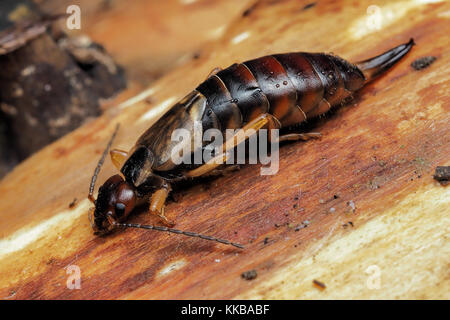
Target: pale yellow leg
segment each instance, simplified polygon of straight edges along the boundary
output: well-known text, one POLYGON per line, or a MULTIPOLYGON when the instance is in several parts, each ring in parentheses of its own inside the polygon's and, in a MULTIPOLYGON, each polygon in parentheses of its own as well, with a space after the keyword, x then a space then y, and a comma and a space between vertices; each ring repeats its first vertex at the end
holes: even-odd
POLYGON ((171 189, 167 188, 163 187, 163 188, 159 189, 154 193, 153 194, 151 198, 149 210, 150 213, 158 216, 163 222, 165 224, 169 226, 173 226, 174 222, 168 219, 165 215, 165 203, 171 189))
POLYGON ((116 149, 114 149, 110 151, 110 154, 111 160, 116 168, 119 170, 121 169, 128 155, 128 152, 122 150, 116 149))
POLYGON ((242 128, 231 138, 224 143, 223 148, 224 152, 211 159, 203 165, 186 173, 186 176, 191 177, 196 177, 201 176, 211 171, 225 163, 227 159, 230 155, 229 151, 247 139, 254 134, 260 129, 266 126, 270 129, 280 127, 279 122, 276 118, 269 114, 263 114, 251 121, 242 128), (245 132, 250 129, 254 130, 250 136, 245 132))

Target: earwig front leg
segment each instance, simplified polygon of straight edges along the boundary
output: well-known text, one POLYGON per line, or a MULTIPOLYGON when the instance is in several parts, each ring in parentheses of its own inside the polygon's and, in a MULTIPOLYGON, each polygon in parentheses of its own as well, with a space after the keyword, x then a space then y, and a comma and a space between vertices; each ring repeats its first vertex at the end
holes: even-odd
POLYGON ((165 224, 169 226, 173 226, 175 223, 167 218, 165 215, 165 203, 168 196, 171 190, 170 186, 166 185, 155 192, 153 194, 150 201, 149 213, 155 215, 157 215, 163 222, 165 224))
POLYGON ((110 154, 111 160, 116 168, 119 170, 121 169, 128 155, 128 152, 122 150, 116 149, 114 149, 110 151, 110 154))
POLYGON ((266 114, 262 114, 248 123, 244 127, 237 131, 235 135, 224 143, 223 148, 223 153, 218 155, 211 159, 203 165, 186 173, 186 176, 191 177, 198 177, 210 172, 225 163, 227 159, 230 155, 229 151, 238 145, 246 140, 251 136, 257 133, 259 129, 267 126, 270 129, 280 128, 279 122, 276 118, 269 114, 265 113, 266 114), (254 130, 251 135, 247 135, 246 131, 250 129, 254 130))

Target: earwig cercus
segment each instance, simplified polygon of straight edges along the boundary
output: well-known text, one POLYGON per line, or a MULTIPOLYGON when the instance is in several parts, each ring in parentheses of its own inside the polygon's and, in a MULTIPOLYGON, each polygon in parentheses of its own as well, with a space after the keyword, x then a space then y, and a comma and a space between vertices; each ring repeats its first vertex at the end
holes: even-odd
MULTIPOLYGON (((180 128, 193 131, 193 122, 200 122, 204 131, 214 128, 223 132, 227 129, 237 129, 236 135, 247 130, 274 129, 287 128, 326 113, 334 106, 339 105, 356 91, 391 67, 410 51, 415 42, 411 39, 408 43, 400 45, 372 58, 352 64, 335 55, 319 53, 294 53, 270 55, 242 63, 236 63, 225 69, 214 70, 203 83, 176 104, 145 132, 141 136, 129 152, 115 149, 110 152, 111 160, 121 173, 111 177, 100 187, 96 201, 93 195, 97 175, 117 132, 117 127, 95 171, 91 183, 88 197, 96 206, 88 212, 95 234, 104 234, 118 227, 128 227, 163 231, 211 240, 241 248, 240 244, 213 237, 166 227, 124 223, 136 205, 149 201, 149 212, 159 217, 163 223, 170 226, 174 224, 165 216, 164 206, 171 189, 171 185, 185 179, 206 175, 226 164, 208 161, 198 165, 178 165, 173 162, 170 156, 174 147, 171 138, 173 131, 180 128)), ((279 137, 279 141, 290 140, 306 140, 321 135, 316 133, 289 133, 279 137)), ((230 149, 236 147, 236 143, 225 143, 224 154, 230 149)))

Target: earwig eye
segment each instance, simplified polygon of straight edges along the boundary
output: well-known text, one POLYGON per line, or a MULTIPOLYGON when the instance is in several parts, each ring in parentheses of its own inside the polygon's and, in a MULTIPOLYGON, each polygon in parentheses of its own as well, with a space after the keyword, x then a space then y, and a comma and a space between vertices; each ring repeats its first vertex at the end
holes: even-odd
POLYGON ((124 215, 126 207, 123 203, 117 203, 115 206, 115 213, 117 217, 120 217, 124 215))

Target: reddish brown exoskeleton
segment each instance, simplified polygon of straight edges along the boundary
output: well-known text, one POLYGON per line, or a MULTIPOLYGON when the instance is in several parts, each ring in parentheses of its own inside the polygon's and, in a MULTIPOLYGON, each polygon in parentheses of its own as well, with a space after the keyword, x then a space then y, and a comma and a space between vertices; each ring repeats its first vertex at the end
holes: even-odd
MULTIPOLYGON (((234 65, 222 70, 214 70, 207 79, 181 101, 176 104, 141 136, 130 151, 111 150, 111 160, 123 175, 115 175, 110 178, 100 187, 97 199, 93 197, 94 186, 97 175, 112 140, 99 163, 92 179, 89 196, 95 207, 89 213, 95 233, 106 233, 117 227, 132 227, 158 230, 193 236, 241 247, 241 245, 224 240, 189 232, 181 231, 164 227, 138 225, 125 223, 128 216, 138 204, 149 201, 149 212, 158 216, 167 225, 173 225, 164 215, 164 205, 171 189, 171 185, 185 179, 206 175, 224 165, 217 158, 226 159, 226 152, 231 148, 235 148, 237 143, 224 143, 224 153, 199 165, 178 165, 173 162, 171 156, 175 144, 171 139, 173 131, 180 128, 193 131, 193 122, 201 122, 203 131, 214 128, 223 132, 227 129, 238 129, 236 135, 251 129, 256 132, 262 128, 273 129, 287 128, 324 114, 334 106, 339 105, 356 91, 392 66, 409 52, 414 43, 412 39, 408 42, 370 59, 352 64, 336 56, 320 53, 292 53, 271 55, 234 65)), ((304 140, 320 137, 320 133, 300 133, 292 132, 279 137, 279 141, 292 140, 304 140)))

